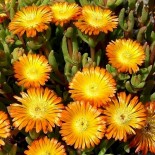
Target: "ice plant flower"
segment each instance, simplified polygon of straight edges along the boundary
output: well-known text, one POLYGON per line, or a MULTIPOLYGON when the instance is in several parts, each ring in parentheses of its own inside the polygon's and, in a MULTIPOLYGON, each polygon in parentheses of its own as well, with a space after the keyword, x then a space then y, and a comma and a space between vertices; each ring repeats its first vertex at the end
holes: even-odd
POLYGON ((114 97, 111 101, 107 107, 105 107, 105 111, 104 112, 107 124, 106 136, 108 139, 113 138, 116 140, 123 140, 124 142, 127 141, 127 136, 130 135, 135 134, 135 129, 139 129, 143 127, 145 125, 146 117, 146 111, 143 104, 140 102, 139 101, 137 96, 136 96, 132 98, 131 94, 127 95, 126 94, 125 92, 121 92, 117 94, 117 97, 114 97))
POLYGON ((93 35, 97 35, 101 32, 108 33, 108 31, 113 31, 114 28, 117 28, 118 22, 118 18, 116 16, 112 15, 112 11, 111 11, 108 9, 102 9, 101 7, 97 6, 93 6, 85 5, 87 6, 83 6, 82 10, 82 14, 79 19, 79 20, 75 22, 75 26, 80 29, 80 30, 86 34, 93 35))
POLYGON ((61 128, 60 132, 63 138, 63 139, 67 144, 68 145, 74 145, 75 150, 76 148, 83 149, 93 147, 98 144, 104 135, 105 131, 105 121, 100 110, 92 106, 88 103, 86 103, 82 101, 78 101, 74 102, 71 102, 61 114, 61 122, 62 120, 61 128))
POLYGON ((115 92, 116 92, 116 83, 111 74, 104 69, 99 67, 93 67, 89 68, 85 68, 81 71, 78 71, 73 78, 69 85, 70 90, 68 91, 71 93, 71 97, 75 100, 90 102, 90 104, 91 104, 97 107, 100 107, 106 104, 110 99, 110 97, 113 97, 115 92))
POLYGON ((20 11, 16 12, 15 16, 14 17, 10 23, 9 26, 9 30, 14 34, 19 34, 17 35, 21 36, 26 32, 27 37, 35 37, 37 34, 37 32, 43 32, 43 31, 48 29, 49 26, 48 26, 52 19, 52 13, 50 7, 46 6, 36 6, 32 5, 34 6, 23 7, 20 11))
POLYGON ((143 47, 137 42, 130 39, 118 39, 115 41, 110 42, 106 48, 106 54, 109 60, 109 63, 112 64, 113 67, 117 68, 119 72, 129 72, 130 74, 135 73, 139 70, 139 68, 138 66, 142 65, 145 59, 145 55, 143 47))
POLYGON ((46 137, 44 137, 33 141, 28 147, 28 150, 27 150, 23 152, 27 155, 66 155, 64 147, 60 142, 57 141, 59 140, 53 139, 55 138, 50 139, 46 137))
POLYGON ((16 61, 13 63, 14 75, 18 82, 18 85, 23 86, 26 88, 33 87, 40 87, 40 85, 45 85, 45 82, 49 79, 49 75, 51 71, 51 67, 48 63, 48 61, 45 56, 37 54, 30 54, 26 55, 24 54, 23 56, 19 57, 19 61, 16 61))
POLYGON ((51 5, 51 9, 53 14, 53 18, 52 21, 53 22, 57 25, 63 26, 64 24, 68 23, 72 20, 78 19, 76 18, 79 16, 81 8, 80 10, 80 7, 75 3, 60 2, 56 2, 58 3, 53 3, 55 4, 51 5))
POLYGON ((9 137, 10 135, 10 122, 8 118, 8 116, 5 112, 1 111, 0 112, 0 146, 3 145, 5 145, 5 143, 3 139, 9 137))
POLYGON ((26 132, 30 131, 34 128, 38 134, 42 129, 44 133, 51 132, 52 132, 52 128, 56 125, 60 126, 60 115, 63 108, 63 104, 61 104, 61 98, 56 95, 53 91, 47 88, 43 89, 44 88, 28 88, 27 93, 25 92, 21 92, 21 97, 17 96, 14 96, 20 104, 19 103, 15 103, 11 104, 8 108, 9 113, 12 118, 13 123, 14 124, 12 125, 20 130, 24 128, 26 132))
POLYGON ((136 151, 136 153, 142 151, 142 155, 147 155, 148 152, 150 152, 154 154, 155 154, 155 100, 154 102, 152 101, 153 102, 149 102, 145 105, 147 112, 147 117, 146 124, 142 129, 138 130, 136 130, 136 134, 134 138, 132 140, 130 144, 131 147, 136 147, 135 153, 136 151))

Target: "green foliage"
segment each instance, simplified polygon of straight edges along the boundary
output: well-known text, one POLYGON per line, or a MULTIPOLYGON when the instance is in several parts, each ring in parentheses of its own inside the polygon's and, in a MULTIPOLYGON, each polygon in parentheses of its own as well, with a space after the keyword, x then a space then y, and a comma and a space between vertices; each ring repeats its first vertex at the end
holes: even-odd
MULTIPOLYGON (((96 5, 102 8, 111 10, 118 18, 118 27, 111 32, 105 33, 100 32, 98 35, 89 35, 82 32, 74 26, 74 21, 69 23, 62 27, 52 23, 48 24, 49 28, 44 32, 39 32, 36 37, 26 37, 26 35, 21 36, 12 34, 7 27, 14 17, 15 13, 22 8, 33 5, 51 5, 57 0, 11 0, 11 3, 6 4, 1 0, 0 13, 5 13, 9 16, 4 22, 0 23, 0 110, 7 112, 7 106, 15 102, 17 102, 13 96, 20 95, 21 91, 25 91, 25 88, 19 86, 14 76, 13 63, 18 60, 21 55, 29 53, 44 54, 52 68, 49 81, 45 85, 51 88, 62 98, 62 102, 66 105, 71 101, 73 101, 70 96, 68 85, 76 73, 86 67, 99 66, 106 69, 110 73, 111 73, 117 84, 117 92, 124 91, 133 95, 137 95, 142 103, 145 104, 146 102, 155 101, 155 24, 154 26, 155 20, 155 3, 153 0, 149 0, 147 5, 144 2, 139 0, 87 0, 66 0, 70 3, 76 3, 81 7, 88 5, 96 5), (110 64, 105 53, 107 45, 110 41, 123 38, 135 40, 142 45, 145 53, 145 61, 139 68, 138 72, 131 74, 127 72, 123 73, 120 72, 110 64)), ((113 140, 102 139, 100 143, 95 147, 84 150, 78 150, 64 144, 69 155, 90 155, 94 154, 98 155, 113 154, 134 154, 134 151, 130 149, 128 142, 121 142, 116 149, 118 142, 113 140)), ((24 141, 15 141, 11 142, 6 138, 6 145, 0 151, 0 155, 8 154, 9 155, 14 155, 19 154, 27 148, 27 144, 31 144, 36 139, 45 134, 41 133, 37 133, 34 131, 27 133, 23 131, 17 131, 24 137, 24 141), (20 143, 23 143, 23 148, 18 147, 20 143)), ((52 133, 48 133, 48 137, 62 140, 59 131, 59 127, 57 127, 52 133)), ((17 133, 11 138, 14 139, 20 137, 17 133)))

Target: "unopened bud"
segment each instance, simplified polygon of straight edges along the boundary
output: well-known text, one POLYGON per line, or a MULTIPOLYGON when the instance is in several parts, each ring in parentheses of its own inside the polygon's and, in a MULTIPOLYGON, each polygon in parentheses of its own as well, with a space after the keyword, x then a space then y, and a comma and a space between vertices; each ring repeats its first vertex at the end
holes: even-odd
POLYGON ((14 36, 10 35, 8 35, 5 39, 5 40, 7 44, 12 44, 10 45, 14 44, 15 41, 14 36))
POLYGON ((12 63, 15 61, 17 61, 21 55, 22 56, 24 53, 24 49, 22 48, 15 48, 11 54, 12 57, 11 62, 12 63))

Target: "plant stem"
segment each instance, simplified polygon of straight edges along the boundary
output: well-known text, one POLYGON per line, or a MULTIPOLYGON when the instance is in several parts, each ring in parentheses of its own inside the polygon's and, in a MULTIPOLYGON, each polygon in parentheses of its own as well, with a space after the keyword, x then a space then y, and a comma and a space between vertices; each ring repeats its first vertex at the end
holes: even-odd
POLYGON ((91 47, 90 48, 90 55, 93 62, 95 58, 95 48, 91 47))
POLYGON ((110 145, 113 145, 115 141, 113 140, 110 141, 109 140, 105 146, 103 146, 103 147, 100 151, 98 155, 105 155, 106 151, 112 146, 110 145))
POLYGON ((70 57, 72 58, 73 49, 72 45, 72 41, 71 38, 67 38, 67 42, 68 50, 70 57))

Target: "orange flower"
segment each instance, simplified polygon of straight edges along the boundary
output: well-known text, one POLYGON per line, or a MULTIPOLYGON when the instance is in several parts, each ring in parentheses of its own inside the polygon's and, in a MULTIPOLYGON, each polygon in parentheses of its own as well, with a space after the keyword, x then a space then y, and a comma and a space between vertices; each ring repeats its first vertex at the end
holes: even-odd
POLYGON ((136 135, 135 136, 132 140, 130 144, 131 147, 137 147, 135 152, 138 153, 136 152, 142 151, 142 155, 147 155, 147 154, 149 151, 154 154, 155 154, 155 100, 154 102, 152 101, 153 102, 149 102, 145 105, 147 112, 147 116, 146 125, 141 129, 136 131, 136 135))
POLYGON ((119 72, 129 72, 130 74, 135 73, 139 70, 139 69, 138 65, 142 65, 145 59, 145 54, 142 46, 137 42, 130 39, 126 40, 127 39, 118 39, 114 42, 115 41, 110 42, 106 49, 106 54, 109 60, 109 63, 111 63, 113 67, 117 68, 119 72))
POLYGON ((16 13, 13 19, 10 23, 9 25, 9 29, 13 34, 17 34, 21 36, 26 32, 27 37, 35 37, 37 34, 37 32, 43 32, 43 31, 48 29, 48 25, 51 21, 52 17, 52 13, 50 7, 46 6, 36 6, 32 5, 34 6, 29 6, 21 9, 20 11, 16 12, 16 13))
POLYGON ((0 145, 5 145, 5 141, 4 143, 3 139, 9 137, 10 135, 10 122, 8 118, 8 116, 5 112, 1 111, 0 112, 0 145))
POLYGON ((14 122, 13 125, 20 130, 24 127, 26 132, 33 130, 31 129, 35 129, 38 134, 42 129, 44 133, 51 132, 52 132, 52 128, 55 127, 55 124, 59 126, 60 125, 59 118, 60 120, 60 115, 64 105, 60 104, 61 100, 61 98, 56 95, 53 91, 48 89, 49 88, 42 89, 44 88, 31 88, 27 90, 27 93, 23 92, 21 94, 22 97, 15 96, 15 98, 22 104, 15 103, 11 104, 8 108, 8 110, 10 115, 13 119, 11 120, 14 122))
POLYGON ((14 75, 18 82, 18 85, 23 86, 26 88, 33 87, 40 87, 40 85, 45 85, 45 83, 49 78, 49 74, 51 70, 51 68, 49 64, 48 63, 47 59, 42 54, 41 56, 36 54, 29 54, 26 56, 25 54, 19 58, 19 61, 15 61, 13 65, 15 75, 14 75))
POLYGON ((117 17, 112 15, 112 11, 111 11, 107 9, 102 9, 101 7, 97 6, 83 6, 82 10, 82 14, 79 19, 79 20, 75 22, 75 26, 80 29, 80 30, 86 34, 93 35, 97 35, 101 32, 108 33, 108 31, 113 31, 113 29, 117 27, 118 23, 118 21, 117 17))
POLYGON ((4 20, 8 18, 7 14, 3 13, 0 13, 0 23, 3 23, 4 20))
POLYGON ((66 155, 65 150, 63 145, 55 139, 53 137, 51 140, 46 137, 42 137, 44 138, 40 138, 38 141, 38 139, 33 141, 30 145, 29 147, 28 145, 28 151, 27 149, 24 153, 27 155, 66 155))
POLYGON ((76 18, 79 16, 81 8, 80 10, 80 8, 76 3, 72 3, 70 4, 66 2, 58 2, 54 4, 51 7, 51 8, 53 15, 53 19, 52 21, 57 25, 63 26, 64 24, 68 23, 72 20, 78 19, 76 18))
POLYGON ((100 112, 97 108, 93 107, 88 103, 86 103, 82 101, 81 102, 77 101, 78 102, 74 102, 70 103, 62 113, 61 119, 62 121, 61 128, 60 132, 63 138, 63 139, 67 144, 68 145, 74 145, 75 150, 76 148, 83 149, 93 147, 98 144, 104 135, 105 129, 105 123, 104 118, 105 117, 101 116, 101 110, 100 112))
POLYGON ((106 136, 108 139, 113 138, 116 140, 121 140, 126 141, 127 139, 127 134, 135 134, 135 129, 139 129, 143 127, 145 125, 146 115, 146 111, 142 103, 140 102, 138 102, 138 98, 136 95, 133 99, 131 96, 131 94, 127 95, 126 94, 125 92, 122 92, 117 94, 117 97, 114 97, 107 107, 105 109, 104 113, 106 116, 106 121, 108 125, 106 133, 106 136))
POLYGON ((94 105, 95 106, 100 107, 104 105, 109 101, 110 101, 110 97, 113 97, 116 90, 116 83, 111 74, 106 71, 105 69, 98 67, 94 68, 94 67, 89 68, 91 69, 85 68, 81 71, 83 72, 78 71, 73 78, 69 85, 70 90, 68 91, 71 93, 71 97, 75 100, 90 102, 90 104, 94 105))

